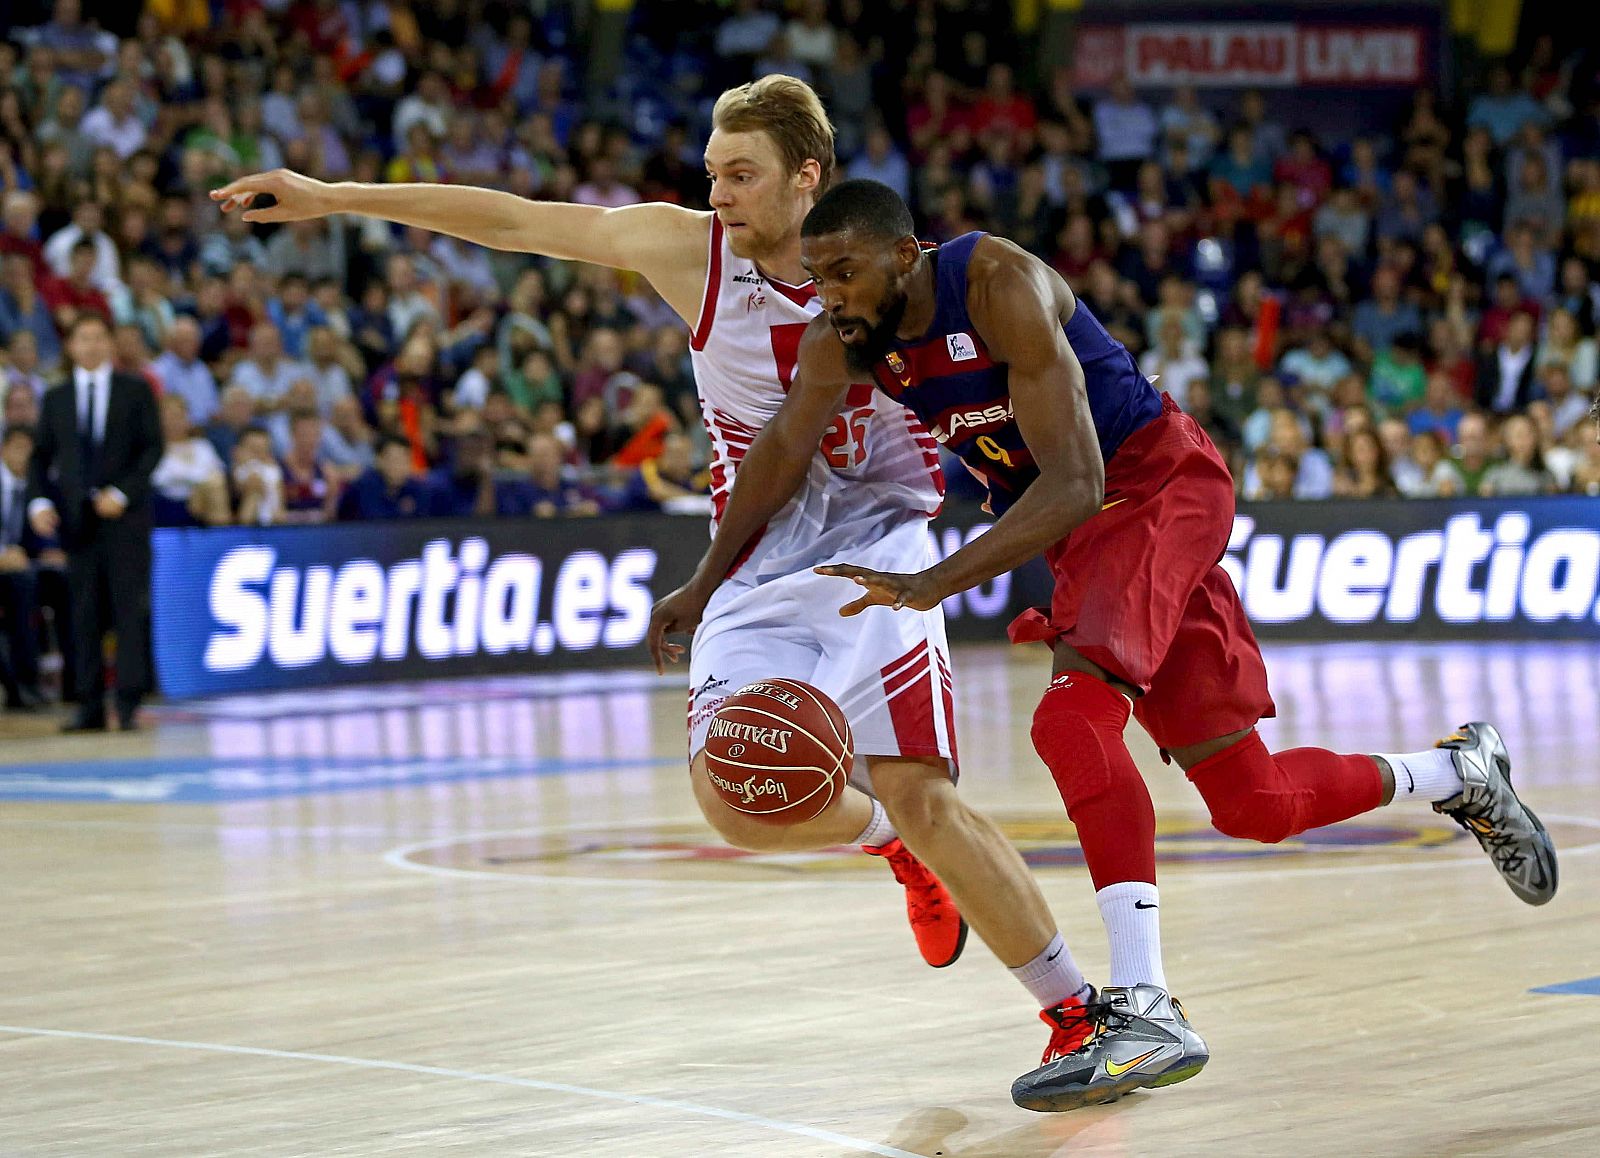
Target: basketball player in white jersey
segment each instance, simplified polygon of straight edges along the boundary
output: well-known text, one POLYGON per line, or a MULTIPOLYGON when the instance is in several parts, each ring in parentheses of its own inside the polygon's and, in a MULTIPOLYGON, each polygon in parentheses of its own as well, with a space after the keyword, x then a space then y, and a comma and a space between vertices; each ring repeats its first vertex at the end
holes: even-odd
MULTIPOLYGON (((806 485, 751 542, 726 549, 712 547, 690 581, 657 604, 649 638, 658 668, 683 652, 665 636, 695 629, 690 668, 690 748, 693 789, 706 819, 730 845, 757 851, 818 849, 852 842, 886 859, 907 892, 908 911, 924 960, 939 968, 957 959, 969 923, 1047 1011, 1080 1003, 1090 992, 1019 854, 991 821, 965 806, 956 795, 950 672, 941 610, 910 614, 877 607, 849 620, 837 616, 835 588, 812 567, 846 558, 888 572, 919 571, 932 562, 928 522, 944 491, 935 443, 912 415, 867 389, 850 397, 813 456, 806 485), (782 676, 813 683, 839 702, 856 736, 856 786, 810 822, 786 828, 759 825, 724 805, 706 777, 703 747, 711 716, 723 698, 751 681, 782 676)), ((481 245, 638 271, 693 330, 691 358, 713 449, 714 503, 719 516, 744 452, 763 429, 770 440, 786 437, 777 415, 796 365, 800 336, 821 307, 800 262, 800 224, 833 175, 833 130, 814 91, 796 79, 773 75, 724 93, 717 103, 705 155, 712 213, 655 202, 614 209, 526 200, 502 192, 465 186, 327 184, 284 170, 243 177, 212 193, 225 211, 242 208, 248 221, 281 222, 352 212, 437 231, 481 245), (263 194, 275 199, 270 207, 249 208, 263 194)), ((1068 1052, 1082 1043, 1073 1018, 1052 1018, 1051 1052, 1068 1052)))

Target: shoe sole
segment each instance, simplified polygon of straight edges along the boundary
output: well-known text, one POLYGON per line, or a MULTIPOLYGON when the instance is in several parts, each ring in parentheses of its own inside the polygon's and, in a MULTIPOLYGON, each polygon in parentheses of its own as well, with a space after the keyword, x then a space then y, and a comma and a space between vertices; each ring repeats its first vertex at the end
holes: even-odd
MULTIPOLYGON (((1540 906, 1552 900, 1558 888, 1558 867, 1554 844, 1538 815, 1519 797, 1512 780, 1509 752, 1498 729, 1493 729, 1497 742, 1491 752, 1491 767, 1498 772, 1511 796, 1533 827, 1538 838, 1537 843, 1545 855, 1539 859, 1546 869, 1549 880, 1548 890, 1541 894, 1527 894, 1516 887, 1504 874, 1500 874, 1516 897, 1531 906, 1540 906)), ((1494 866, 1499 874, 1498 866, 1494 866)))
POLYGON ((1209 1055, 1198 1059, 1182 1058, 1178 1066, 1153 1077, 1118 1081, 1092 1082, 1086 1085, 1034 1092, 1025 1099, 1014 1097, 1014 1101, 1019 1107, 1038 1112, 1065 1112, 1090 1106, 1110 1104, 1141 1088, 1155 1089, 1175 1085, 1197 1076, 1209 1060, 1209 1055))
POLYGON ((969 927, 965 919, 961 917, 958 935, 955 947, 950 957, 941 963, 927 961, 928 966, 939 969, 947 968, 955 963, 962 955, 968 937, 969 927))

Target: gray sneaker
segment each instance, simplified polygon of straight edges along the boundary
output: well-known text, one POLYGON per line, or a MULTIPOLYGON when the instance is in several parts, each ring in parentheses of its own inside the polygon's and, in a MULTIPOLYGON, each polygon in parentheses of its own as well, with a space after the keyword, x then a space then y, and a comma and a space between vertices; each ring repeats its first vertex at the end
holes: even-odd
POLYGON ((1544 905, 1555 895, 1559 879, 1554 843, 1538 818, 1518 797, 1511 784, 1509 755, 1499 732, 1491 725, 1482 721, 1463 724, 1455 733, 1438 743, 1439 747, 1451 750, 1453 762, 1464 783, 1461 793, 1433 804, 1434 810, 1452 819, 1475 836, 1513 892, 1528 905, 1544 905))
POLYGON ((1095 1023, 1094 1035, 1079 1049, 1018 1078, 1012 1086, 1013 1101, 1020 1107, 1037 1111, 1064 1111, 1114 1101, 1139 1088, 1155 1088, 1175 1084, 1196 1075, 1209 1059, 1209 1049, 1187 1020, 1181 1004, 1155 985, 1105 988, 1089 1012, 1095 1023))

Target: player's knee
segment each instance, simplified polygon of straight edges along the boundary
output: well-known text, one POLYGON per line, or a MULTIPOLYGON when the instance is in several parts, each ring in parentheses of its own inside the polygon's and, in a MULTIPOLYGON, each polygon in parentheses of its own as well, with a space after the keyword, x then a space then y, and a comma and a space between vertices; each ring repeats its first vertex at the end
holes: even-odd
POLYGON ((1111 788, 1121 763, 1109 758, 1106 745, 1119 743, 1131 711, 1128 700, 1107 684, 1086 673, 1071 673, 1071 678, 1058 678, 1047 690, 1035 708, 1030 734, 1035 750, 1051 772, 1070 809, 1077 801, 1089 799, 1111 788))
POLYGON ((1248 790, 1241 792, 1205 796, 1213 827, 1225 836, 1270 844, 1276 844, 1299 832, 1292 798, 1282 793, 1268 790, 1248 790))
POLYGON ((948 831, 960 822, 963 807, 956 794, 954 785, 946 779, 936 781, 922 780, 903 782, 874 779, 874 790, 888 817, 898 833, 913 847, 932 839, 937 840, 941 831, 948 831))

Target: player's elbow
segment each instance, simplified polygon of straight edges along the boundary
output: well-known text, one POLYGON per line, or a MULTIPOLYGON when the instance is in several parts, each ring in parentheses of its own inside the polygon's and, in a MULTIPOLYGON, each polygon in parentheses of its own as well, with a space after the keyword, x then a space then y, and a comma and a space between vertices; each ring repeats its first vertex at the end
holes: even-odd
POLYGON ((1063 472, 1062 476, 1047 482, 1047 491, 1050 497, 1050 523, 1052 532, 1059 537, 1065 535, 1100 511, 1104 500, 1103 477, 1098 471, 1091 475, 1063 472))

